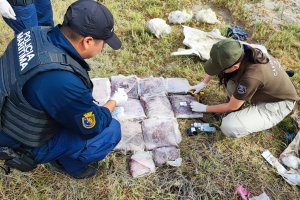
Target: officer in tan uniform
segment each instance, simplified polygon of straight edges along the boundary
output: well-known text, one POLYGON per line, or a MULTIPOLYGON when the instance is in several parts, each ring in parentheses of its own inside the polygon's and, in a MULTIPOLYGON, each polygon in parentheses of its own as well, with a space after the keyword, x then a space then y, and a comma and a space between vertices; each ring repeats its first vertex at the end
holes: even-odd
POLYGON ((213 76, 217 75, 221 85, 225 86, 229 99, 227 103, 216 105, 206 105, 196 102, 191 103, 192 110, 198 112, 208 112, 223 113, 230 112, 227 116, 222 119, 221 130, 225 135, 235 137, 242 137, 252 133, 268 129, 274 126, 284 119, 293 110, 296 101, 300 99, 296 91, 294 86, 286 73, 274 59, 263 54, 261 50, 253 48, 247 45, 242 45, 238 41, 230 39, 225 39, 213 45, 210 54, 210 58, 205 64, 204 69, 206 74, 202 82, 196 85, 191 87, 197 93, 206 86, 213 76), (239 110, 245 102, 250 102, 252 105, 240 110, 239 110))

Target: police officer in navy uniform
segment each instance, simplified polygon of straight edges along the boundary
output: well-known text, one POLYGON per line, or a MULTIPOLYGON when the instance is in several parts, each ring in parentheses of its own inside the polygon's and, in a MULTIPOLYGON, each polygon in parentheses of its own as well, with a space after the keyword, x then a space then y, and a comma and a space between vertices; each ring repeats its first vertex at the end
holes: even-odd
POLYGON ((7 24, 14 30, 15 34, 17 34, 23 30, 23 29, 38 26, 49 26, 54 27, 53 17, 53 13, 51 4, 51 0, 0 0, 0 13, 7 24))
POLYGON ((79 0, 70 5, 65 15, 63 24, 53 28, 37 27, 26 29, 17 35, 11 42, 1 58, 0 70, 2 77, 0 84, 1 125, 0 140, 0 159, 4 161, 4 167, 18 169, 22 171, 29 171, 35 168, 37 164, 50 162, 55 167, 66 172, 72 177, 80 179, 93 176, 97 170, 97 161, 101 160, 113 150, 120 140, 121 132, 119 122, 112 118, 111 113, 117 105, 124 103, 128 98, 124 90, 118 90, 105 105, 99 106, 94 103, 92 95, 92 83, 87 72, 91 69, 84 59, 93 57, 104 48, 105 43, 117 51, 122 44, 114 32, 114 21, 111 12, 103 5, 92 0, 79 0))

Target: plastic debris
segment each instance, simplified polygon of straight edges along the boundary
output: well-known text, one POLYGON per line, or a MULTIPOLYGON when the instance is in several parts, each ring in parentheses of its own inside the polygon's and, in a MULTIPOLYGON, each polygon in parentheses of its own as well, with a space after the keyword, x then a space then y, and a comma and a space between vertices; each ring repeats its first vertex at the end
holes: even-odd
POLYGON ((171 26, 167 25, 165 20, 159 18, 155 18, 150 20, 146 23, 146 28, 153 34, 158 38, 161 38, 162 36, 163 35, 172 33, 171 32, 171 26))
POLYGON ((191 12, 181 11, 177 10, 175 11, 171 11, 173 12, 169 13, 168 18, 169 22, 173 24, 181 24, 188 21, 192 19, 193 15, 193 13, 191 12))
POLYGON ((104 105, 109 99, 111 95, 111 86, 110 82, 108 78, 93 78, 92 81, 94 86, 92 94, 93 97, 97 102, 100 106, 104 105))
POLYGON ((155 172, 155 165, 153 160, 152 159, 152 152, 146 151, 148 152, 143 151, 139 151, 132 155, 130 162, 130 171, 132 175, 134 178, 139 177, 141 177, 155 172))
POLYGON ((258 196, 255 196, 248 199, 250 200, 270 200, 269 196, 264 192, 265 193, 263 193, 258 196))
MULTIPOLYGON (((287 148, 284 150, 280 156, 280 159, 285 165, 294 169, 299 169, 299 175, 300 173, 299 155, 300 151, 300 131, 299 131, 287 148)), ((297 113, 297 112, 298 111, 294 112, 297 113)))
POLYGON ((290 144, 293 140, 295 138, 296 134, 295 132, 288 132, 285 134, 285 138, 286 144, 290 144))
POLYGON ((275 167, 279 175, 280 174, 289 184, 294 185, 300 185, 300 173, 295 170, 291 170, 287 171, 285 167, 281 164, 280 163, 277 158, 276 158, 271 154, 269 150, 267 150, 263 152, 262 155, 267 161, 271 166, 275 167))
POLYGON ((300 166, 300 159, 297 157, 293 155, 287 155, 282 157, 281 156, 281 160, 284 165, 290 168, 294 169, 298 169, 300 166))
POLYGON ((233 26, 228 28, 226 36, 236 40, 243 41, 245 41, 249 36, 250 35, 239 26, 233 26))
POLYGON ((196 21, 201 22, 212 24, 216 24, 221 22, 217 19, 217 17, 215 13, 212 9, 208 8, 209 9, 203 9, 199 11, 195 14, 195 17, 196 21))
POLYGON ((183 44, 191 48, 193 50, 180 50, 171 54, 172 55, 189 55, 194 54, 200 57, 200 59, 205 61, 209 59, 210 57, 209 53, 213 45, 214 44, 223 39, 226 39, 221 34, 219 30, 215 29, 210 32, 205 32, 198 29, 192 28, 187 26, 183 26, 183 31, 185 38, 183 42, 183 44))
POLYGON ((237 190, 236 188, 236 193, 244 200, 249 200, 250 196, 251 193, 244 187, 242 185, 238 185, 237 190))
POLYGON ((176 160, 172 161, 168 160, 170 161, 167 161, 167 165, 174 166, 172 167, 177 167, 181 166, 182 162, 182 158, 177 158, 176 160))
MULTIPOLYGON (((182 55, 195 55, 199 56, 200 59, 204 61, 208 60, 210 57, 210 51, 213 45, 214 44, 226 38, 227 37, 223 37, 218 29, 213 29, 213 30, 209 32, 205 32, 198 29, 192 28, 187 26, 183 26, 183 33, 185 37, 183 43, 185 45, 189 47, 191 49, 184 49, 180 48, 177 52, 170 53, 175 56, 182 55)), ((272 65, 276 65, 280 64, 277 59, 276 59, 269 54, 267 50, 263 45, 257 44, 251 44, 241 41, 240 40, 241 44, 245 44, 250 46, 254 48, 258 48, 259 49, 270 58, 270 61, 272 65)))

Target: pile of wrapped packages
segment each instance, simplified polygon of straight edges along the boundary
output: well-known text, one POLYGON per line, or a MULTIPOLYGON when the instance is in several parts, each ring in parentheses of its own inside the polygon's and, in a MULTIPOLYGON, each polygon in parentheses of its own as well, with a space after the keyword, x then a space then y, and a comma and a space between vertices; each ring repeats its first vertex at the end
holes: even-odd
POLYGON ((139 78, 135 75, 127 76, 119 75, 108 78, 96 78, 92 79, 94 85, 93 96, 100 106, 106 103, 107 101, 117 88, 124 88, 128 95, 128 101, 121 107, 116 107, 115 111, 112 113, 113 117, 119 121, 121 125, 122 135, 122 139, 115 149, 117 151, 132 152, 133 154, 130 160, 130 171, 133 177, 139 177, 150 173, 155 172, 155 168, 167 164, 173 166, 181 166, 180 151, 177 146, 181 141, 181 135, 178 124, 177 118, 198 118, 202 117, 202 113, 197 113, 192 111, 189 105, 194 99, 191 95, 185 95, 190 86, 189 82, 183 78, 169 78, 157 77, 139 78))

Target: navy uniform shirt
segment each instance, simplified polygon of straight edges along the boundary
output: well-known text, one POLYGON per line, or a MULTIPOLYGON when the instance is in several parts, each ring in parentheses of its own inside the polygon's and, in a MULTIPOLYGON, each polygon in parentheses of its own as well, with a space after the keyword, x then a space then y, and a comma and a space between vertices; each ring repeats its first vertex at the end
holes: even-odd
MULTIPOLYGON (((61 71, 55 71, 51 72, 47 72, 40 74, 28 81, 23 89, 24 96, 33 107, 43 110, 50 115, 53 119, 61 124, 65 128, 69 129, 75 134, 79 134, 87 138, 90 138, 102 132, 107 127, 108 127, 112 119, 110 111, 106 108, 97 106, 93 101, 92 93, 91 92, 80 78, 71 72, 61 71)), ((63 50, 78 62, 81 66, 87 70, 91 70, 88 65, 61 32, 57 25, 48 35, 48 40, 59 48, 63 50)))

